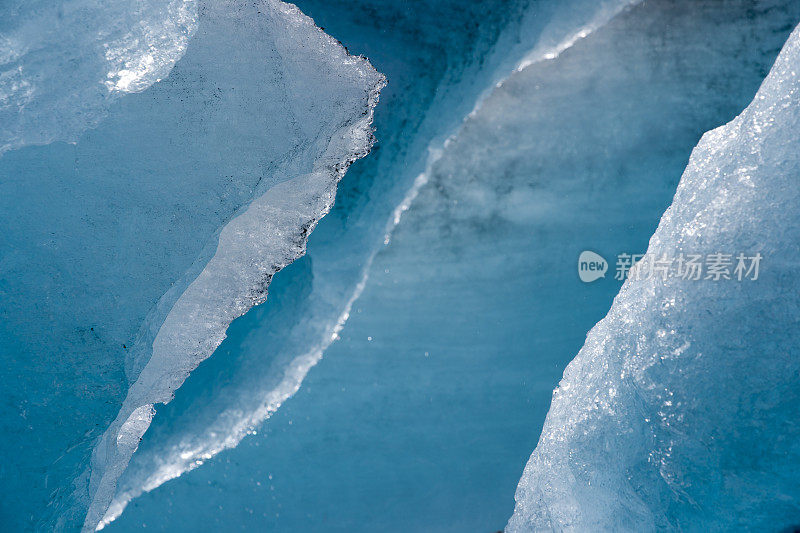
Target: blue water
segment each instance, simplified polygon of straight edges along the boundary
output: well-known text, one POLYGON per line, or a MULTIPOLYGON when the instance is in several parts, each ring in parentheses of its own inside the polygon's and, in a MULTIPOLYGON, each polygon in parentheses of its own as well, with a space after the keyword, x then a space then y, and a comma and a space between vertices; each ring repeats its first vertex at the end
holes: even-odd
MULTIPOLYGON (((783 2, 690 2, 678 0, 647 3, 627 11, 553 61, 537 64, 511 77, 466 124, 433 166, 426 184, 387 246, 375 257, 363 295, 357 300, 339 340, 330 346, 296 393, 252 436, 188 473, 134 500, 110 530, 259 529, 318 531, 491 531, 503 528, 513 509, 513 496, 520 473, 539 436, 552 391, 592 325, 604 316, 621 284, 609 277, 587 286, 578 281, 574 266, 582 249, 594 249, 612 262, 616 253, 642 253, 701 134, 731 119, 750 101, 800 13, 800 7, 783 2)), ((220 392, 272 379, 268 362, 299 342, 282 334, 300 323, 328 292, 342 293, 360 277, 347 252, 382 236, 382 216, 409 184, 407 164, 421 167, 428 136, 417 137, 411 118, 428 109, 445 63, 456 72, 482 55, 452 59, 440 36, 452 36, 452 50, 464 50, 464 42, 491 43, 494 37, 472 35, 478 19, 490 15, 488 28, 507 22, 488 2, 471 11, 444 3, 441 13, 399 4, 391 15, 367 9, 335 10, 301 2, 300 6, 353 52, 366 54, 390 81, 376 115, 379 149, 345 176, 334 212, 320 224, 310 241, 308 255, 276 275, 268 301, 231 325, 224 345, 192 375, 171 404, 161 408, 138 452, 152 458, 172 432, 191 425, 204 406, 224 404, 220 392), (335 286, 325 285, 339 266, 345 279, 335 286), (443 27, 435 39, 425 32, 438 21, 443 27)))

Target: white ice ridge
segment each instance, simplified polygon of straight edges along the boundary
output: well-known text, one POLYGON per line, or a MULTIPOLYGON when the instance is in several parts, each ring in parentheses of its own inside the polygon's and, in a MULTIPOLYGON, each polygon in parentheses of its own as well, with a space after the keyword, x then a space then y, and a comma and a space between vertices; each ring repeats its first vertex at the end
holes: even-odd
MULTIPOLYGON (((576 0, 562 4, 562 11, 558 12, 534 42, 524 38, 526 33, 523 28, 521 41, 508 54, 508 58, 500 64, 512 71, 506 71, 478 96, 472 109, 464 118, 454 132, 450 133, 444 140, 438 139, 430 144, 425 170, 417 176, 401 202, 396 207, 386 225, 384 236, 384 245, 389 245, 395 228, 399 225, 403 214, 410 209, 423 186, 428 183, 431 169, 441 159, 449 145, 457 138, 465 123, 478 114, 482 108, 485 100, 504 85, 514 75, 540 62, 556 59, 559 55, 606 24, 624 10, 640 3, 642 0, 609 0, 595 1, 576 0), (522 57, 517 59, 521 51, 522 57)), ((523 21, 522 28, 534 23, 536 16, 536 9, 529 13, 531 20, 523 21)))
POLYGON ((591 330, 581 351, 569 365, 555 393, 539 442, 524 471, 517 490, 515 511, 506 528, 508 532, 529 531, 782 530, 797 524, 800 495, 800 433, 797 407, 800 403, 800 340, 798 336, 800 280, 800 186, 800 28, 794 30, 751 104, 730 123, 705 134, 692 153, 672 203, 663 216, 641 264, 657 259, 731 253, 728 279, 684 279, 680 277, 644 276, 626 281, 606 317, 591 330), (739 281, 736 269, 738 254, 762 258, 757 280, 752 273, 739 281))
POLYGON ((109 104, 120 94, 143 91, 167 75, 184 53, 190 39, 197 27, 197 0, 126 0, 110 2, 92 2, 85 0, 70 0, 43 3, 24 0, 12 0, 0 6, 0 52, 0 155, 9 150, 32 144, 45 144, 55 141, 76 141, 81 132, 95 125, 105 116, 109 104))
POLYGON ((219 413, 219 420, 229 421, 229 425, 224 432, 213 432, 200 440, 183 440, 177 448, 158 458, 157 464, 141 484, 132 488, 124 488, 116 493, 98 528, 101 529, 118 518, 130 502, 144 493, 155 489, 164 483, 202 465, 204 461, 210 459, 224 450, 234 448, 248 435, 254 434, 256 428, 279 409, 281 404, 297 392, 310 369, 321 359, 324 352, 338 336, 349 317, 353 304, 360 296, 365 286, 366 278, 362 278, 331 330, 330 335, 322 339, 307 352, 295 358, 291 365, 285 370, 277 385, 270 389, 259 401, 258 405, 246 411, 229 410, 219 413))
POLYGON ((520 71, 543 60, 556 59, 561 53, 570 48, 581 39, 585 38, 604 25, 625 9, 640 3, 643 0, 602 0, 592 2, 591 6, 584 8, 591 17, 578 27, 574 28, 574 22, 558 20, 551 24, 536 47, 523 57, 516 66, 516 70, 520 71))
MULTIPOLYGON (((363 98, 348 103, 353 109, 336 109, 337 113, 349 114, 349 119, 334 132, 307 132, 325 137, 310 137, 304 150, 317 151, 312 171, 298 175, 277 176, 282 181, 254 200, 221 230, 215 254, 171 307, 153 342, 152 354, 130 389, 119 413, 94 450, 90 469, 89 498, 90 502, 83 529, 89 531, 103 527, 113 516, 103 519, 116 491, 116 484, 152 419, 154 404, 170 402, 174 392, 202 360, 210 356, 223 340, 229 323, 266 299, 266 287, 274 273, 304 254, 308 235, 333 204, 337 184, 353 161, 367 154, 373 141, 371 124, 379 93, 385 82, 365 58, 349 56, 341 45, 328 36, 294 6, 274 0, 267 0, 259 4, 261 19, 247 23, 260 33, 270 37, 283 64, 268 67, 276 70, 276 79, 285 84, 287 97, 314 102, 317 78, 339 72, 335 80, 322 80, 327 95, 341 83, 350 93, 355 83, 363 98)), ((237 15, 225 12, 221 15, 235 25, 237 15)), ((218 7, 221 13, 234 5, 218 7)), ((329 122, 334 125, 337 114, 329 122)))

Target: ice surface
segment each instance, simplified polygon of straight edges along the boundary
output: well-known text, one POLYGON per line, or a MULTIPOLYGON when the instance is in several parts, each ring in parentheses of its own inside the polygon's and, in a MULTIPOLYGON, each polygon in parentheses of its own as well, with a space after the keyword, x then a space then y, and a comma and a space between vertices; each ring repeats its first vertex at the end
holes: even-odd
MULTIPOLYGON (((197 30, 168 77, 137 94, 126 94, 109 104, 106 118, 68 144, 59 142, 7 151, 0 159, 0 357, 4 371, 1 461, 4 494, 0 504, 0 523, 12 529, 94 528, 111 500, 116 481, 152 417, 151 403, 167 401, 186 376, 221 343, 228 323, 264 298, 272 275, 303 253, 307 236, 333 203, 336 185, 350 163, 370 149, 372 109, 384 80, 364 58, 353 57, 294 6, 271 0, 256 3, 233 1, 200 3, 197 30)), ((84 24, 107 17, 125 26, 116 3, 107 11, 67 3, 55 8, 79 40, 93 40, 98 29, 84 24)), ((144 17, 111 41, 113 46, 169 55, 174 41, 161 39, 144 17), (129 30, 147 35, 126 40, 129 30)), ((66 108, 94 114, 96 100, 79 92, 34 101, 38 116, 62 116, 66 108)), ((43 22, 20 7, 13 20, 3 19, 4 33, 21 36, 43 22)), ((161 69, 141 71, 133 64, 137 79, 118 91, 141 90, 161 69)), ((63 64, 46 65, 43 50, 40 80, 50 83, 63 64)), ((164 24, 164 12, 149 2, 135 4, 164 24)), ((106 79, 117 85, 127 78, 104 75, 98 88, 107 92, 106 79)), ((92 51, 75 50, 75 56, 92 64, 92 51)), ((120 67, 106 58, 101 69, 120 67)), ((25 51, 21 40, 12 51, 25 51)))
POLYGON ((184 53, 189 40, 197 27, 197 0, 127 0, 108 2, 81 0, 45 1, 9 0, 0 5, 0 155, 7 150, 31 144, 46 144, 55 140, 75 141, 86 128, 96 125, 106 114, 111 103, 121 94, 142 91, 166 75, 184 53))
MULTIPOLYGON (((390 81, 375 115, 380 149, 353 167, 343 182, 334 212, 323 220, 310 240, 308 256, 275 276, 269 300, 234 323, 216 354, 197 369, 169 405, 162 408, 120 483, 122 499, 143 486, 204 460, 204 465, 133 500, 109 531, 217 528, 290 531, 496 531, 513 511, 513 492, 545 417, 553 387, 590 328, 606 313, 620 285, 609 279, 587 286, 579 282, 573 265, 582 248, 597 247, 609 257, 620 251, 643 251, 702 132, 729 121, 750 101, 800 13, 800 6, 780 2, 658 1, 629 10, 553 59, 528 66, 491 93, 442 151, 386 247, 375 257, 362 296, 353 304, 346 324, 299 389, 254 435, 239 442, 229 428, 246 431, 259 401, 283 400, 269 388, 310 361, 302 358, 293 365, 279 358, 321 339, 327 343, 349 283, 358 282, 360 249, 383 236, 383 224, 393 205, 383 203, 386 182, 404 175, 407 159, 396 154, 419 127, 408 118, 433 84, 404 62, 428 65, 418 54, 392 65, 386 56, 401 57, 404 48, 381 50, 379 37, 357 25, 347 33, 312 7, 308 12, 352 50, 365 51, 390 81), (233 434, 239 446, 210 459, 202 454, 228 445, 233 434)), ((466 18, 436 14, 457 29, 470 26, 461 4, 450 8, 466 18)), ((442 106, 427 114, 443 120, 442 106)), ((448 54, 448 64, 464 65, 448 54)))
POLYGON ((375 2, 365 2, 360 7, 310 2, 303 6, 329 31, 355 37, 345 41, 350 49, 366 53, 391 80, 383 98, 388 116, 377 115, 382 148, 365 162, 368 167, 349 173, 335 216, 317 230, 307 279, 293 281, 296 294, 281 300, 284 309, 275 309, 251 321, 245 348, 232 359, 223 354, 215 365, 193 381, 150 432, 121 481, 119 493, 107 518, 112 519, 131 498, 187 471, 225 449, 236 445, 300 386, 300 382, 337 335, 363 285, 365 270, 376 250, 382 247, 387 220, 424 167, 430 141, 458 125, 485 89, 494 86, 499 69, 513 69, 533 47, 541 57, 558 49, 560 42, 572 42, 580 29, 601 23, 628 2, 616 1, 599 3, 573 0, 569 2, 538 2, 536 12, 523 10, 523 3, 475 4, 465 9, 462 2, 439 2, 431 6, 421 4, 409 13, 405 6, 388 1, 375 10, 375 2), (337 22, 346 8, 355 22, 355 28, 337 22), (381 30, 389 24, 396 30, 389 35, 381 30))
POLYGON ((797 304, 800 226, 800 146, 800 29, 795 29, 752 103, 733 121, 704 135, 691 156, 672 203, 653 235, 644 261, 683 254, 740 253, 763 255, 758 280, 736 280, 633 279, 625 283, 607 316, 590 332, 582 349, 567 368, 553 399, 541 438, 526 467, 516 494, 517 507, 506 530, 648 531, 669 529, 693 531, 754 530, 778 531, 796 524, 800 515, 800 437, 797 420, 800 397, 800 349, 797 332, 800 310, 797 304))

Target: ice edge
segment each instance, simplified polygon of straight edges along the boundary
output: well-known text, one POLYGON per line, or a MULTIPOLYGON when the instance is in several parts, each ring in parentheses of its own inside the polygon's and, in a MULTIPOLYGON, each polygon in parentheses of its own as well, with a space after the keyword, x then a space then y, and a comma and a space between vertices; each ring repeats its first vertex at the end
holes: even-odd
MULTIPOLYGON (((312 349, 297 357, 290 367, 289 372, 264 400, 257 411, 253 412, 238 424, 235 431, 212 449, 195 449, 191 455, 192 462, 179 467, 169 464, 164 465, 151 475, 140 489, 115 495, 105 515, 100 523, 101 528, 121 515, 128 503, 142 494, 201 465, 204 460, 212 457, 223 450, 235 447, 258 424, 275 412, 285 400, 298 391, 306 374, 319 361, 330 344, 335 341, 348 319, 353 305, 362 293, 369 278, 370 269, 375 257, 383 247, 377 247, 369 256, 359 281, 348 299, 342 312, 331 325, 326 334, 312 349)), ((481 109, 484 101, 495 90, 503 86, 509 77, 535 64, 554 59, 578 42, 606 24, 624 10, 638 4, 642 0, 624 0, 600 6, 589 20, 549 45, 538 42, 532 47, 522 52, 522 59, 510 63, 505 75, 492 79, 486 89, 478 94, 471 110, 443 142, 435 140, 428 147, 429 156, 424 172, 418 175, 402 200, 392 212, 384 228, 384 247, 390 244, 393 232, 400 222, 403 214, 410 208, 421 189, 428 181, 428 175, 445 148, 459 134, 465 123, 481 109)))
MULTIPOLYGON (((615 297, 607 314, 588 331, 585 343, 574 358, 566 366, 563 377, 553 393, 552 401, 538 441, 523 470, 515 495, 515 509, 504 529, 507 533, 535 530, 581 529, 581 525, 577 522, 565 525, 556 519, 552 502, 546 501, 546 494, 550 500, 570 501, 570 496, 564 488, 564 483, 557 487, 549 486, 546 492, 533 478, 537 475, 547 481, 546 472, 541 472, 546 466, 552 468, 555 461, 564 461, 563 457, 552 458, 552 450, 547 449, 548 445, 565 437, 548 433, 550 426, 563 424, 555 419, 556 406, 563 412, 565 403, 560 397, 571 385, 567 377, 568 372, 586 358, 586 352, 604 344, 603 333, 616 321, 629 320, 625 300, 641 283, 632 274, 624 283, 615 297), (547 526, 541 524, 542 516, 547 526)), ((739 139, 733 133, 743 128, 746 118, 757 110, 766 97, 764 89, 785 82, 780 76, 789 72, 796 78, 795 70, 788 65, 790 54, 800 46, 800 25, 794 28, 784 44, 773 65, 762 81, 754 97, 742 111, 728 122, 705 132, 692 150, 671 202, 660 218, 658 226, 649 240, 644 259, 652 256, 669 241, 664 239, 665 228, 670 225, 683 226, 679 234, 666 236, 679 243, 687 231, 684 225, 674 221, 675 213, 687 200, 680 195, 686 195, 690 187, 685 178, 707 160, 709 150, 716 152, 722 151, 714 143, 728 144, 739 139)), ((654 285, 662 283, 656 279, 649 282, 654 285)), ((586 416, 584 412, 578 412, 578 416, 586 416)), ((576 509, 579 502, 572 501, 576 509)))
MULTIPOLYGON (((124 505, 111 515, 105 516, 116 490, 116 484, 152 420, 155 403, 168 403, 192 371, 215 351, 225 338, 227 328, 232 321, 266 300, 268 286, 274 274, 304 255, 308 238, 317 224, 330 210, 333 205, 338 184, 351 164, 369 153, 374 142, 373 115, 381 91, 386 84, 386 78, 374 69, 366 57, 348 55, 368 77, 376 78, 368 92, 364 112, 330 138, 326 150, 316 162, 311 173, 286 180, 267 191, 221 229, 216 252, 199 274, 186 288, 169 311, 155 338, 152 356, 130 389, 119 413, 94 448, 90 467, 84 475, 88 477, 89 504, 82 530, 91 531, 103 528, 120 514, 124 505), (217 318, 201 332, 186 330, 197 322, 185 320, 203 312, 204 298, 222 293, 228 296, 223 307, 216 301, 217 318), (275 253, 266 242, 247 242, 271 233, 291 246, 291 253, 275 253), (165 340, 179 338, 188 351, 183 354, 168 353, 169 343, 165 340), (248 265, 247 280, 232 275, 231 265, 248 265), (303 204, 306 217, 298 221, 297 214, 280 209, 285 206, 294 208, 303 204), (243 258, 225 254, 244 244, 249 248, 243 258), (324 183, 323 190, 311 185, 324 183), (247 230, 258 228, 258 236, 247 230), (190 342, 197 342, 193 350, 190 342)), ((340 42, 328 35, 294 5, 281 2, 283 8, 294 12, 335 46, 347 50, 340 42)), ((86 492, 79 478, 76 491, 86 492)))

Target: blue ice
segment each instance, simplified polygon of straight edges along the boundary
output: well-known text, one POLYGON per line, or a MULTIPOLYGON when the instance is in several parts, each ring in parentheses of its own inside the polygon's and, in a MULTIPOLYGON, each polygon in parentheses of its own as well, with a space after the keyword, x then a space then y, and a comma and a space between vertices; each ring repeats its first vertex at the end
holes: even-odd
MULTIPOLYGON (((642 253, 673 193, 692 149, 703 132, 729 121, 750 101, 800 12, 790 5, 754 17, 750 6, 730 2, 697 9, 694 2, 634 6, 549 60, 536 62, 507 78, 457 130, 440 154, 434 153, 389 243, 372 260, 361 296, 353 303, 343 328, 338 331, 336 307, 327 313, 329 327, 313 338, 325 340, 324 357, 303 381, 298 392, 249 438, 162 487, 148 472, 178 472, 173 461, 163 460, 196 443, 218 443, 222 439, 190 436, 219 430, 272 388, 275 369, 287 368, 280 355, 310 344, 309 338, 284 339, 287 328, 307 331, 308 310, 332 293, 340 303, 351 293, 339 289, 343 272, 352 272, 350 286, 363 280, 340 249, 329 251, 330 235, 338 235, 337 246, 369 231, 381 238, 389 206, 369 220, 359 212, 380 202, 372 196, 380 180, 394 182, 396 174, 381 172, 411 140, 380 137, 386 114, 415 108, 420 100, 385 97, 375 113, 380 149, 353 168, 339 194, 337 217, 324 220, 310 242, 308 256, 275 276, 270 300, 233 325, 217 357, 208 360, 162 412, 122 481, 122 499, 137 495, 110 529, 201 527, 209 522, 217 527, 310 531, 383 530, 499 530, 513 512, 513 493, 523 466, 535 444, 560 374, 584 341, 585 333, 606 313, 621 285, 610 278, 591 285, 580 284, 574 266, 580 251, 591 247, 609 258, 620 252, 642 253), (223 417, 197 421, 196 414, 221 412, 208 402, 232 406, 223 417), (191 508, 190 501, 216 502, 209 510, 191 508), (356 175, 355 188, 345 184, 356 175), (333 333, 340 339, 326 346, 333 333)), ((365 40, 356 22, 340 30, 308 5, 302 7, 353 51, 361 52, 345 29, 365 40)), ((390 90, 399 73, 381 62, 378 44, 365 42, 362 49, 388 77, 390 90)), ((421 159, 429 143, 416 148, 421 159)))

